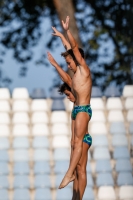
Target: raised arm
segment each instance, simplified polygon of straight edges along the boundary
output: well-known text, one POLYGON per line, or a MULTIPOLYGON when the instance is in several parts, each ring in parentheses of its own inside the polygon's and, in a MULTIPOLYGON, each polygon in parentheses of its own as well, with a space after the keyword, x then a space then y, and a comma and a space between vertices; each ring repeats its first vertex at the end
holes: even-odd
POLYGON ((63 45, 67 51, 68 50, 72 48, 71 47, 69 43, 62 33, 58 31, 55 27, 52 27, 53 31, 55 32, 51 34, 58 37, 60 37, 61 41, 62 41, 63 45))
POLYGON ((65 22, 62 20, 62 25, 67 34, 71 47, 71 49, 72 49, 76 59, 79 65, 86 68, 87 67, 88 69, 88 67, 84 59, 81 55, 79 51, 78 44, 72 35, 69 29, 69 21, 70 19, 68 15, 65 22))
POLYGON ((67 83, 69 86, 70 87, 71 87, 72 81, 70 77, 58 64, 53 57, 49 52, 47 52, 47 56, 50 63, 55 67, 63 82, 67 83))

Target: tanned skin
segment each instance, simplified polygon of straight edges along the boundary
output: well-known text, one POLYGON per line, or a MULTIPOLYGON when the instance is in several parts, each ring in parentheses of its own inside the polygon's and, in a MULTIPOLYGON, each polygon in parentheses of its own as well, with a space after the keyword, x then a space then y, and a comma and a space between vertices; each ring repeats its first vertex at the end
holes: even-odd
MULTIPOLYGON (((65 24, 62 20, 62 23, 63 27, 67 34, 71 48, 72 49, 76 59, 78 63, 78 65, 75 64, 75 62, 71 56, 72 55, 68 55, 65 59, 69 69, 71 69, 74 73, 74 75, 72 79, 70 77, 67 73, 62 70, 62 69, 54 59, 50 53, 48 51, 48 58, 50 62, 56 69, 64 82, 68 84, 71 88, 76 100, 75 104, 78 105, 86 105, 90 104, 91 91, 92 85, 91 75, 90 70, 85 61, 82 57, 79 51, 78 46, 69 29, 69 16, 68 18, 67 16, 65 24)), ((87 113, 83 112, 81 112, 77 114, 76 120, 73 120, 74 126, 74 136, 73 149, 73 153, 71 157, 71 160, 69 168, 59 187, 60 189, 64 187, 68 184, 75 179, 75 177, 74 173, 83 154, 83 138, 85 134, 88 127, 88 123, 90 119, 90 117, 87 113)), ((83 190, 79 195, 79 199, 81 200, 84 192, 83 190)), ((86 186, 86 184, 83 188, 84 191, 86 186)))
MULTIPOLYGON (((71 88, 76 100, 75 104, 78 105, 86 105, 90 104, 91 93, 92 85, 91 73, 89 68, 85 61, 82 57, 79 51, 77 42, 76 42, 71 33, 69 29, 69 18, 67 15, 66 22, 62 21, 62 23, 63 27, 67 34, 71 48, 77 61, 78 65, 76 65, 76 64, 69 54, 65 59, 67 64, 68 64, 68 68, 69 68, 74 72, 74 76, 72 78, 71 88)), ((80 159, 82 154, 83 144, 83 138, 88 126, 88 123, 90 119, 90 117, 87 113, 83 112, 81 112, 77 114, 74 124, 74 146, 73 155, 71 159, 70 165, 59 187, 60 189, 66 186, 73 178, 74 180, 74 171, 80 159)), ((80 199, 82 199, 82 197, 80 194, 80 199)))
MULTIPOLYGON (((74 172, 75 178, 73 184, 73 191, 72 200, 80 200, 80 196, 84 197, 83 196, 87 183, 87 176, 86 169, 88 157, 88 151, 90 147, 89 145, 83 142, 82 154, 78 164, 77 165, 76 170, 74 172)), ((74 120, 72 120, 71 128, 72 132, 71 143, 71 150, 70 163, 73 155, 74 145, 74 120)), ((74 103, 75 105, 75 101, 76 101, 74 96, 70 91, 66 90, 65 89, 64 93, 70 101, 74 103)), ((88 128, 86 132, 87 134, 88 132, 88 128)))

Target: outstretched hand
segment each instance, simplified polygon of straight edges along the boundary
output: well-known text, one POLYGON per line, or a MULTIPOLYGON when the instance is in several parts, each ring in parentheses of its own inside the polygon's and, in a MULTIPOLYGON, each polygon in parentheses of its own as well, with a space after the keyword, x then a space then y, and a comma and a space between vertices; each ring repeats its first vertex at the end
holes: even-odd
POLYGON ((47 57, 50 63, 54 66, 58 65, 57 64, 57 63, 53 57, 48 51, 47 53, 47 57))
POLYGON ((52 28, 54 32, 54 33, 51 34, 58 37, 60 37, 62 36, 62 33, 58 31, 55 27, 52 27, 52 28))
POLYGON ((65 31, 66 29, 66 32, 69 28, 69 23, 70 17, 68 16, 67 15, 65 23, 62 19, 62 25, 65 31))

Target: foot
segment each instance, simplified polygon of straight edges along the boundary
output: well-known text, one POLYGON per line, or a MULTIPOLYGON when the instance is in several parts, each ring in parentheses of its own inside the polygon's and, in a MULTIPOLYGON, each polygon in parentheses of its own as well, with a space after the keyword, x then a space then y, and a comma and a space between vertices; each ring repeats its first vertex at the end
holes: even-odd
POLYGON ((59 187, 59 189, 64 188, 66 186, 75 179, 75 176, 73 174, 71 177, 67 175, 66 174, 62 181, 59 187))

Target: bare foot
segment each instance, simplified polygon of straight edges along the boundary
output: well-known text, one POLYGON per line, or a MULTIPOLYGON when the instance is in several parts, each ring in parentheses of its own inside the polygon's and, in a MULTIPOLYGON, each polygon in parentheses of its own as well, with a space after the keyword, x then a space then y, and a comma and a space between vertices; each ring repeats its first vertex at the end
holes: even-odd
POLYGON ((59 189, 64 188, 66 186, 75 179, 75 176, 73 174, 71 177, 67 175, 66 174, 62 181, 59 187, 59 189))

